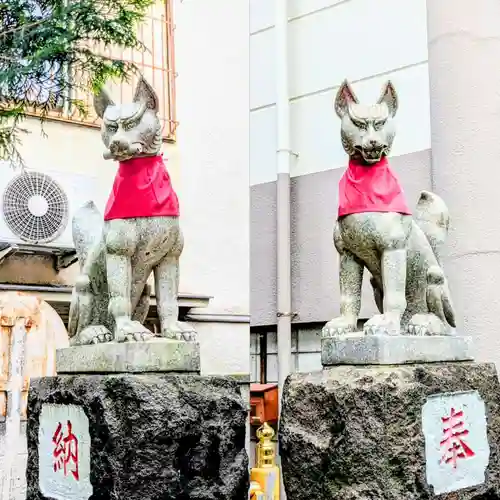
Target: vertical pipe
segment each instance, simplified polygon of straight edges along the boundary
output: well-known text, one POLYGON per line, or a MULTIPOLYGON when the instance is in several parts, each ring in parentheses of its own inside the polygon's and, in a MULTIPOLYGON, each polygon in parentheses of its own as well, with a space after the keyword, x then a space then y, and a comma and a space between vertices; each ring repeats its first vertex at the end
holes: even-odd
MULTIPOLYGON (((275 29, 276 107, 277 139, 276 168, 277 172, 277 335, 279 402, 280 411, 284 383, 291 370, 291 322, 292 318, 291 305, 291 247, 290 224, 290 165, 291 155, 290 132, 290 110, 288 80, 288 23, 287 0, 275 0, 275 29)), ((280 499, 285 500, 286 496, 283 485, 283 480, 280 480, 280 499)))
POLYGON ((175 138, 175 134, 177 125, 176 104, 176 81, 177 75, 175 65, 175 38, 174 34, 175 28, 173 6, 173 0, 167 0, 166 5, 167 35, 167 65, 168 87, 168 107, 169 133, 170 138, 175 138))
POLYGON ((290 130, 288 82, 288 27, 287 0, 275 0, 275 25, 276 47, 275 61, 276 73, 276 107, 277 129, 277 154, 276 158, 277 178, 277 327, 279 397, 281 402, 283 384, 291 369, 291 270, 290 205, 290 130))
POLYGON ((259 346, 260 370, 259 383, 267 383, 267 343, 268 333, 259 333, 259 346))

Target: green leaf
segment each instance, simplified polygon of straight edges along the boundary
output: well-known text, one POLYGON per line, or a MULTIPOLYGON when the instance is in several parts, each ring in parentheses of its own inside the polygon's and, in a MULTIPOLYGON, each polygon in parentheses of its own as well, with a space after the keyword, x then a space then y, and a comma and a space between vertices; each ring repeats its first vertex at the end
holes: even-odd
POLYGON ((137 36, 137 27, 144 19, 154 0, 0 0, 0 159, 23 164, 18 148, 27 131, 21 125, 28 111, 36 111, 42 125, 49 115, 51 110, 64 99, 83 116, 88 112, 83 101, 71 97, 76 91, 96 92, 110 79, 127 79, 137 69, 133 64, 119 60, 113 60, 90 51, 88 47, 99 43, 107 47, 120 47, 122 54, 125 49, 146 50, 137 36), (75 75, 86 75, 86 77, 75 78, 75 75))

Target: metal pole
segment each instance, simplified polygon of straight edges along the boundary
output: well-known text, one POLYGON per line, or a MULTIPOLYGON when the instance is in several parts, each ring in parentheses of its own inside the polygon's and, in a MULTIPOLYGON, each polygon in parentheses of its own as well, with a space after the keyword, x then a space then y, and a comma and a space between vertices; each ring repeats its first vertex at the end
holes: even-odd
POLYGON ((291 155, 288 80, 288 27, 287 0, 275 0, 276 72, 276 104, 277 126, 277 154, 276 158, 277 178, 277 312, 278 376, 280 403, 284 381, 290 372, 291 362, 291 265, 290 210, 290 159, 291 155))
MULTIPOLYGON (((277 154, 276 158, 277 180, 277 333, 279 398, 280 410, 284 383, 291 370, 291 322, 292 318, 291 303, 291 248, 290 225, 290 165, 291 161, 290 126, 290 110, 288 80, 288 23, 287 0, 275 0, 275 30, 276 106, 277 132, 277 154)), ((280 499, 285 500, 286 496, 283 486, 283 480, 280 480, 280 499)))

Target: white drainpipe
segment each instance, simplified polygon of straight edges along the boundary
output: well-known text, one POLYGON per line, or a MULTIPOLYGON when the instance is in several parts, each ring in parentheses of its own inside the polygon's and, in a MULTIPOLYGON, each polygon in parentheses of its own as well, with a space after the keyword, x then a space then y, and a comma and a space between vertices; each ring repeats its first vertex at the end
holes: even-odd
MULTIPOLYGON (((288 80, 288 17, 287 6, 288 0, 275 0, 275 48, 276 107, 277 141, 276 168, 277 172, 277 335, 279 397, 280 405, 285 380, 291 371, 291 323, 292 319, 291 288, 291 249, 290 226, 290 167, 292 154, 290 140, 290 110, 288 80)), ((280 498, 285 500, 285 491, 281 480, 280 498)))
POLYGON ((278 376, 280 401, 284 382, 291 370, 291 272, 290 205, 290 168, 291 158, 290 133, 290 110, 288 86, 288 27, 287 0, 275 0, 275 35, 276 52, 275 57, 276 79, 276 102, 277 148, 276 162, 277 176, 277 316, 278 366, 278 376))

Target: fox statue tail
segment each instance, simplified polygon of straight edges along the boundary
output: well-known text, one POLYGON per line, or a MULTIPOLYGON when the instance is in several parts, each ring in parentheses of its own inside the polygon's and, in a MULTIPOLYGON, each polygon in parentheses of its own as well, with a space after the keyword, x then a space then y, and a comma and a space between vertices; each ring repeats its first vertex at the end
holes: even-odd
POLYGON ((444 323, 449 325, 454 328, 456 327, 455 315, 450 293, 447 282, 442 268, 441 255, 441 249, 447 237, 449 226, 449 211, 444 201, 437 195, 429 191, 422 191, 419 198, 414 216, 414 220, 424 233, 433 251, 439 266, 431 266, 427 272, 427 294, 426 299, 429 312, 433 313, 441 319, 444 323))
POLYGON ((449 211, 444 201, 437 195, 429 191, 422 191, 419 199, 417 203, 414 219, 418 226, 422 229, 430 244, 439 264, 441 265, 441 249, 446 239, 449 226, 449 211))
POLYGON ((105 257, 103 237, 103 219, 94 202, 89 201, 78 210, 72 220, 73 239, 80 266, 80 275, 77 279, 76 285, 73 291, 69 314, 68 331, 70 338, 74 337, 89 321, 90 308, 87 303, 88 297, 86 288, 91 287, 97 293, 106 286, 105 282, 104 273, 96 273, 92 271, 98 264, 105 270, 105 257))
POLYGON ((428 311, 439 317, 444 323, 449 325, 453 328, 456 328, 456 323, 454 310, 447 282, 441 268, 437 266, 431 266, 427 272, 427 284, 426 299, 428 311))
POLYGON ((75 214, 72 221, 72 234, 76 252, 78 257, 81 269, 85 266, 87 259, 91 256, 93 247, 95 243, 102 240, 103 222, 103 218, 93 201, 87 201, 75 214))

